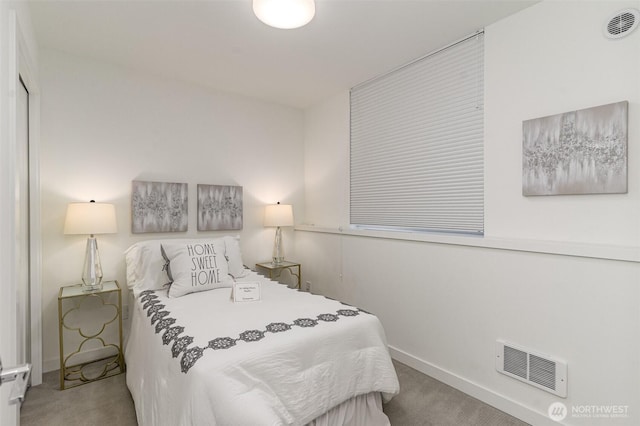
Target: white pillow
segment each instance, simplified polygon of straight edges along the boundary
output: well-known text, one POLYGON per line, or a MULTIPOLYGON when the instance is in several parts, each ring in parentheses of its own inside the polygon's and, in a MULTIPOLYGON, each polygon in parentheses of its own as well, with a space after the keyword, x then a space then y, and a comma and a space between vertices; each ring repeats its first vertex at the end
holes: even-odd
POLYGON ((206 240, 195 240, 180 243, 166 242, 161 245, 161 253, 163 258, 169 262, 167 273, 170 284, 168 296, 173 298, 182 296, 190 293, 222 288, 230 288, 233 284, 233 279, 230 275, 225 254, 226 248, 224 239, 210 239, 206 240))
POLYGON ((160 248, 161 242, 166 240, 149 240, 140 242, 134 244, 125 251, 127 285, 129 289, 134 289, 136 294, 145 290, 158 290, 168 283, 166 274, 163 270, 165 262, 161 255, 160 248))
POLYGON ((225 236, 224 239, 226 250, 226 256, 228 263, 229 272, 235 279, 240 278, 245 276, 248 272, 244 265, 242 258, 240 247, 240 236, 225 236))

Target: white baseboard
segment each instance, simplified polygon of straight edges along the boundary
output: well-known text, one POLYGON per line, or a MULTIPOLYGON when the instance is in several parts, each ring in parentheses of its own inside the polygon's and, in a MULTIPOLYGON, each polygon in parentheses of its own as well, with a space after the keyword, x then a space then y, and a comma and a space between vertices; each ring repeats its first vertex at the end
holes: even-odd
POLYGON ((457 375, 391 346, 389 347, 392 358, 431 377, 463 392, 483 402, 496 408, 529 424, 536 425, 557 426, 558 423, 550 419, 546 414, 535 411, 529 407, 525 406, 520 403, 457 375))

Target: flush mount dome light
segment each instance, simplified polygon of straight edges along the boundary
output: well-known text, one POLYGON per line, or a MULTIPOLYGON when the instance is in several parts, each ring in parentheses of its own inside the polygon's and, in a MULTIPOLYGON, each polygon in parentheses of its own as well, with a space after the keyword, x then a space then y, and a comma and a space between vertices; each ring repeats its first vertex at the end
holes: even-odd
POLYGON ((314 0, 253 0, 253 10, 258 19, 268 25, 276 28, 285 29, 291 29, 301 27, 305 25, 311 21, 315 14, 315 5, 314 0))

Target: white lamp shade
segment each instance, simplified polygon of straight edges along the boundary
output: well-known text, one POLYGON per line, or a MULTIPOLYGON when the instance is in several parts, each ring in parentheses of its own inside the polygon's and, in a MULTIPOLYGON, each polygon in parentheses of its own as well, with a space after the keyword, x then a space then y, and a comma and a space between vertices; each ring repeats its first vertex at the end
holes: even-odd
POLYGON ((285 29, 291 29, 304 26, 312 20, 315 14, 315 4, 314 0, 253 0, 253 10, 258 19, 268 25, 276 28, 285 29))
POLYGON ((117 232, 117 227, 115 209, 113 204, 89 202, 90 203, 69 203, 67 210, 64 229, 64 234, 86 234, 84 235, 115 233, 117 232))
POLYGON ((267 205, 265 209, 264 226, 267 227, 276 227, 293 226, 294 224, 292 205, 282 204, 277 204, 273 205, 267 205))

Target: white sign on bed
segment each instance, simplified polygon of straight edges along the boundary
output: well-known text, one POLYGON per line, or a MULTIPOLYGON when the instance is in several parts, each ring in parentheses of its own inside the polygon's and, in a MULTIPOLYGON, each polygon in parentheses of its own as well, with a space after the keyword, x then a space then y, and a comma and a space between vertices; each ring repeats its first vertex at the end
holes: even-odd
POLYGON ((238 302, 261 301, 261 291, 260 282, 237 282, 233 284, 231 295, 231 300, 234 302, 238 302))

